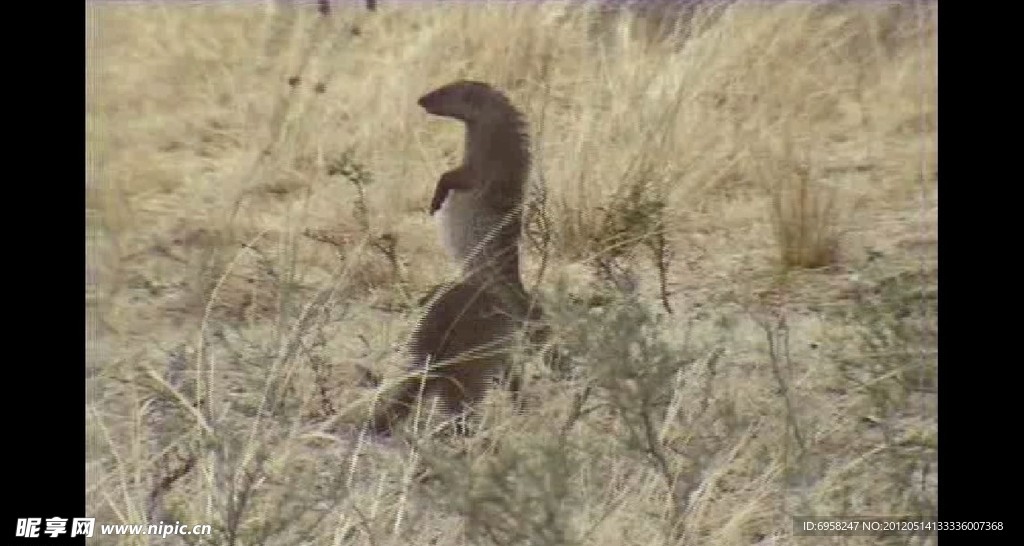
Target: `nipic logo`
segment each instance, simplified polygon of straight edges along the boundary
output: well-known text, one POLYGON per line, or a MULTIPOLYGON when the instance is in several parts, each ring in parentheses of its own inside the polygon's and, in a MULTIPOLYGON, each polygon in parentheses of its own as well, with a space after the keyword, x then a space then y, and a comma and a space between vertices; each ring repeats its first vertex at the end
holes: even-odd
POLYGON ((39 537, 41 533, 55 539, 60 535, 92 537, 96 518, 72 518, 70 532, 67 528, 69 520, 66 518, 52 517, 45 519, 45 529, 41 529, 44 522, 43 518, 17 518, 16 537, 31 538, 39 537))

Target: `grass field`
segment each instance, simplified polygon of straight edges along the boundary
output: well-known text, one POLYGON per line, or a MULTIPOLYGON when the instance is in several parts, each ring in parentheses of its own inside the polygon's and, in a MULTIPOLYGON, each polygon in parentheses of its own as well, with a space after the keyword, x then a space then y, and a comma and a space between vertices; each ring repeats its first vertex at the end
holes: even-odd
MULTIPOLYGON (((247 2, 90 3, 87 9, 87 515, 103 523, 211 523, 213 537, 179 537, 160 544, 524 544, 637 545, 934 544, 935 537, 796 537, 792 516, 924 516, 937 512, 937 7, 936 3, 703 2, 681 10, 602 9, 578 2, 384 2, 372 13, 351 2, 321 17, 314 6, 247 2), (359 384, 358 363, 393 379, 402 371, 401 346, 420 313, 418 301, 432 286, 456 275, 443 256, 428 205, 437 177, 461 158, 462 126, 426 114, 415 103, 420 94, 460 77, 484 80, 506 91, 529 119, 534 159, 523 278, 549 311, 558 363, 524 351, 526 412, 516 413, 502 392, 487 398, 479 434, 463 439, 428 434, 440 417, 427 410, 392 439, 368 438, 358 427, 375 392, 359 384)), ((150 544, 146 537, 104 537, 93 543, 150 544)))

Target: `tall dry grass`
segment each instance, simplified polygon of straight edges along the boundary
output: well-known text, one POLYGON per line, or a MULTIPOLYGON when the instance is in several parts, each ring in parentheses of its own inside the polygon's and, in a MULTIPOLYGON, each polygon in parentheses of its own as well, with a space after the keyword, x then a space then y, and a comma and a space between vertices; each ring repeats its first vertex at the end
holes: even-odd
MULTIPOLYGON (((314 5, 201 3, 89 4, 87 61, 89 342, 87 495, 89 515, 106 522, 174 521, 214 524, 217 544, 513 544, 817 544, 821 537, 794 537, 790 515, 934 514, 937 418, 935 410, 936 4, 703 2, 675 12, 609 9, 576 3, 383 3, 373 12, 343 4, 322 18, 314 5), (462 128, 423 115, 414 99, 437 85, 463 76, 488 81, 508 92, 530 120, 535 162, 525 275, 544 300, 557 339, 557 366, 526 353, 528 411, 517 415, 502 395, 487 401, 480 435, 461 439, 429 438, 439 416, 425 409, 414 429, 388 442, 366 438, 356 427, 374 393, 357 385, 356 363, 394 377, 401 363, 394 353, 416 319, 419 296, 450 274, 426 209, 436 176, 459 160, 462 128)), ((878 543, 858 536, 843 543, 878 543)))

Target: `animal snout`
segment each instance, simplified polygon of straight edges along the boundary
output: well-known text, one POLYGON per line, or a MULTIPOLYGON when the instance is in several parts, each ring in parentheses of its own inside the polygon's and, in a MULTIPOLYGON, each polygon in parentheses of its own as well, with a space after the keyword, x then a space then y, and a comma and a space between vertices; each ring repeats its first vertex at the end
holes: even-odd
POLYGON ((435 92, 431 92, 419 98, 417 104, 423 108, 429 113, 434 114, 441 114, 442 106, 444 103, 444 97, 435 92))

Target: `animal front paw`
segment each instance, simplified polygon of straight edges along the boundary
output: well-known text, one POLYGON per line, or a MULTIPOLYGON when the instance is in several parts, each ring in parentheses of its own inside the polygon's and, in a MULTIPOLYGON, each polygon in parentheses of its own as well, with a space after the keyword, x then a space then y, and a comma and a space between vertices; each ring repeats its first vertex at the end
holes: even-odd
POLYGON ((439 184, 435 190, 430 206, 430 216, 440 209, 448 193, 448 189, 444 188, 439 184))

